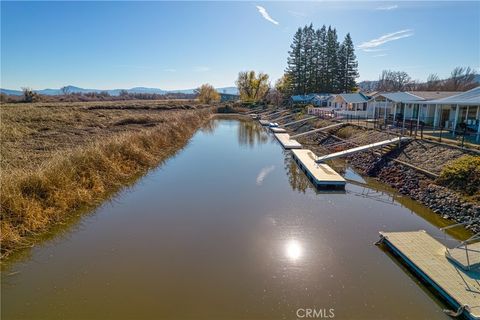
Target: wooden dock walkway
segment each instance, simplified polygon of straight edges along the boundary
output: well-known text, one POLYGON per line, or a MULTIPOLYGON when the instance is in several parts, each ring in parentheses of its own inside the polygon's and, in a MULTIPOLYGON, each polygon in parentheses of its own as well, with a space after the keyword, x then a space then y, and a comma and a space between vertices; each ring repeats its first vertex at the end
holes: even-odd
POLYGON ((270 121, 268 120, 259 120, 259 123, 263 126, 268 126, 270 123, 270 121))
POLYGON ((274 135, 283 147, 285 149, 295 149, 302 148, 302 146, 298 141, 290 139, 290 137, 288 133, 275 133, 274 135))
POLYGON ((291 138, 296 138, 302 136, 308 135, 314 133, 328 130, 334 128, 340 127, 346 125, 343 123, 337 123, 328 126, 316 129, 315 129, 301 133, 291 136, 291 138))
POLYGON ((291 151, 294 158, 301 168, 301 169, 305 171, 308 176, 312 178, 314 182, 317 187, 333 186, 340 187, 344 187, 347 181, 329 166, 325 164, 319 164, 315 162, 316 156, 311 150, 305 149, 296 149, 291 151))
POLYGON ((380 232, 382 241, 412 269, 423 279, 433 286, 438 293, 456 310, 463 310, 465 316, 469 319, 480 319, 480 271, 468 271, 464 270, 449 260, 446 256, 447 248, 424 231, 420 231, 406 232, 380 232))
POLYGON ((322 162, 340 157, 352 154, 387 145, 396 143, 402 141, 408 140, 411 138, 405 137, 397 137, 395 138, 378 142, 366 145, 353 148, 338 152, 333 153, 318 157, 316 162, 322 162))

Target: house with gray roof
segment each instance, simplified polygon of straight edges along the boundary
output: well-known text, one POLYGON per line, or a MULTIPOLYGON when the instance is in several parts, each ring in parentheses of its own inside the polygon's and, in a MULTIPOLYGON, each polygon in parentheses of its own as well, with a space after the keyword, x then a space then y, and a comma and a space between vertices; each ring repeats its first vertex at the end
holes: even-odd
POLYGON ((333 106, 336 111, 336 114, 342 116, 347 116, 364 117, 366 116, 368 97, 361 93, 344 93, 340 94, 337 94, 333 100, 333 106))
POLYGON ((309 93, 311 94, 301 95, 297 95, 291 96, 290 101, 291 105, 310 105, 310 104, 316 107, 327 107, 332 97, 332 94, 326 93, 309 93))
POLYGON ((380 118, 387 119, 391 118, 395 121, 397 117, 403 117, 403 115, 410 116, 414 115, 412 109, 405 108, 407 103, 424 101, 425 99, 421 97, 408 92, 379 92, 374 95, 368 104, 367 116, 374 118, 380 118))
POLYGON ((460 129, 460 125, 463 124, 466 130, 476 133, 476 142, 478 143, 480 139, 480 86, 468 91, 442 98, 424 102, 425 107, 430 113, 433 119, 433 127, 442 127, 451 131, 455 135, 460 129))
MULTIPOLYGON (((426 124, 433 125, 435 112, 431 102, 452 97, 463 93, 455 92, 427 92, 423 91, 417 92, 414 91, 410 92, 395 92, 377 93, 369 102, 367 113, 368 117, 391 119, 395 122, 397 120, 404 120, 404 119, 421 121, 426 124)), ((451 118, 450 113, 446 111, 443 111, 443 121, 449 121, 445 118, 451 118)))

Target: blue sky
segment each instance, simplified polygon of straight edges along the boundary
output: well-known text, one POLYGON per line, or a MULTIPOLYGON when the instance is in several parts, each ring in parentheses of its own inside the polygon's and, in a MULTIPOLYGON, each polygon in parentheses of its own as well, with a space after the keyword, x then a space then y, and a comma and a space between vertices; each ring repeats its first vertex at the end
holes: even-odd
POLYGON ((460 65, 480 69, 480 2, 299 2, 30 2, 9 2, 1 1, 1 87, 12 89, 28 86, 35 89, 56 88, 69 84, 89 88, 109 89, 142 86, 166 89, 187 89, 208 82, 218 87, 233 85, 239 71, 251 69, 268 73, 273 82, 283 74, 292 37, 298 27, 312 22, 317 28, 324 24, 336 27, 341 39, 349 31, 356 47, 361 80, 375 80, 383 69, 402 70, 407 72, 415 79, 423 80, 432 72, 446 77, 454 67, 460 65))

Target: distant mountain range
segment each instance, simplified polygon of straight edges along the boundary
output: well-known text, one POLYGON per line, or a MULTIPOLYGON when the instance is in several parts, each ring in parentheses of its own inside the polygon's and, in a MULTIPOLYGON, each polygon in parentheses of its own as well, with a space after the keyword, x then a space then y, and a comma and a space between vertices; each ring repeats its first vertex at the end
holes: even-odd
MULTIPOLYGON (((129 93, 140 93, 159 94, 180 93, 189 94, 193 94, 195 89, 177 90, 164 90, 156 88, 138 87, 127 89, 113 89, 109 90, 93 89, 87 89, 69 85, 67 88, 69 93, 92 93, 107 92, 113 96, 118 96, 122 90, 126 90, 129 93)), ((59 89, 50 89, 34 90, 36 93, 44 95, 62 95, 63 93, 60 87, 59 89)), ((215 89, 220 93, 233 94, 238 94, 238 89, 235 87, 224 87, 220 88, 215 89)), ((0 88, 0 93, 11 95, 21 95, 23 94, 21 90, 17 90, 3 89, 0 88)))

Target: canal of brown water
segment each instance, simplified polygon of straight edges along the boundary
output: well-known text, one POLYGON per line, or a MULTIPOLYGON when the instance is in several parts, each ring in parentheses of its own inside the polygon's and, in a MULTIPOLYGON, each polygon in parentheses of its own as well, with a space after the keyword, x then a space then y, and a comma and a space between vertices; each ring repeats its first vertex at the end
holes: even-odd
POLYGON ((3 265, 1 319, 303 319, 307 308, 341 319, 448 319, 441 310, 446 307, 391 256, 375 245, 379 231, 403 231, 423 229, 450 247, 457 241, 439 230, 447 222, 422 205, 400 196, 377 182, 362 178, 348 168, 345 174, 349 181, 344 192, 321 192, 315 189, 289 156, 268 132, 252 121, 217 119, 194 136, 185 149, 89 215, 3 265))

